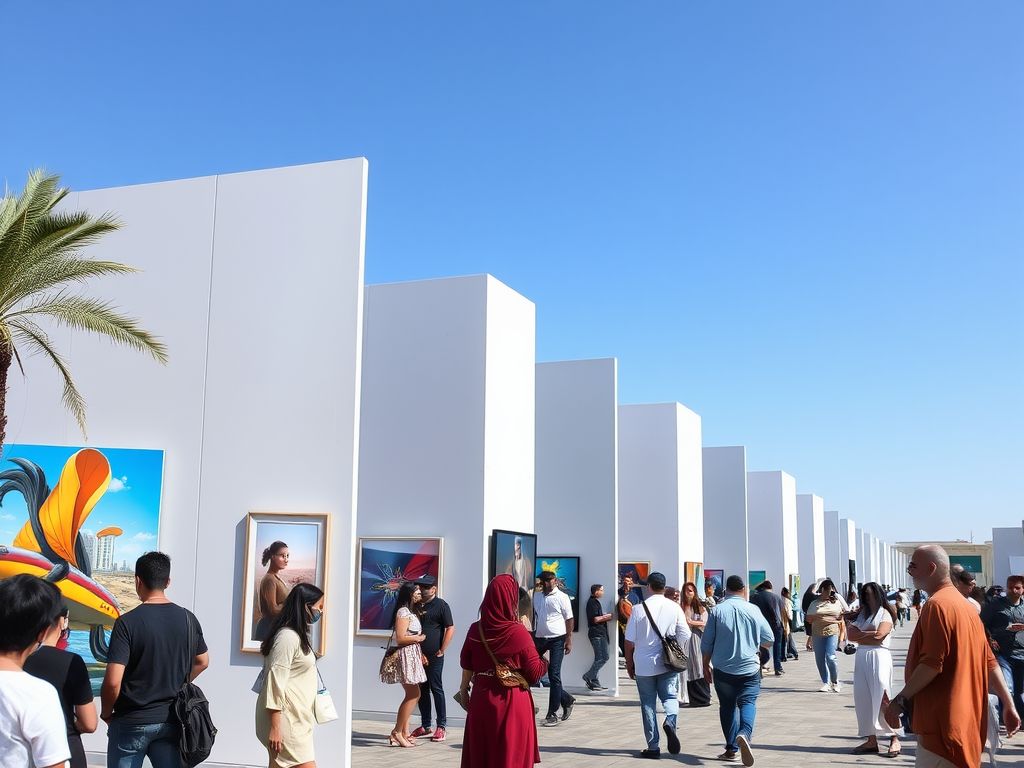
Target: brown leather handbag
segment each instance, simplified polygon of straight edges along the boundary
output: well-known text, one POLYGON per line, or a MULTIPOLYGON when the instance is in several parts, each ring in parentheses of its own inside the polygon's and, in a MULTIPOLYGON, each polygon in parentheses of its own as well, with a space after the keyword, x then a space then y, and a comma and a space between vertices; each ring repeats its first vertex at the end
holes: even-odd
POLYGON ((529 690, 529 685, 525 678, 519 671, 512 669, 509 665, 498 662, 487 642, 482 627, 478 625, 481 640, 488 653, 491 657, 494 664, 494 674, 504 687, 519 688, 523 690, 529 690))

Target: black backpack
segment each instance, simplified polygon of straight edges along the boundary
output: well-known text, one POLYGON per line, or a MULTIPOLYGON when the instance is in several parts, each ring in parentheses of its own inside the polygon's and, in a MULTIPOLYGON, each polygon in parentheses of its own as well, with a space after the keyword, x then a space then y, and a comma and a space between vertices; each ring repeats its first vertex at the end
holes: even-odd
POLYGON ((209 758, 217 732, 210 715, 208 701, 200 688, 190 681, 197 640, 195 634, 194 618, 186 609, 186 619, 189 637, 185 679, 174 701, 174 710, 181 727, 180 752, 183 765, 192 768, 209 758))

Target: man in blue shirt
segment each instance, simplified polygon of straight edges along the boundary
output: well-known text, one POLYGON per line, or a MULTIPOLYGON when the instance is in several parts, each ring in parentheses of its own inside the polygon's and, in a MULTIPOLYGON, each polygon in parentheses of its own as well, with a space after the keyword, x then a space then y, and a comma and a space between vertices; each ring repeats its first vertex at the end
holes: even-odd
POLYGON ((714 684, 720 703, 720 717, 723 733, 726 739, 726 750, 718 759, 734 762, 741 758, 744 766, 752 766, 755 760, 750 747, 760 681, 759 646, 769 648, 773 645, 775 635, 758 608, 747 602, 745 585, 741 576, 733 575, 727 578, 725 599, 710 612, 701 643, 705 679, 714 684))

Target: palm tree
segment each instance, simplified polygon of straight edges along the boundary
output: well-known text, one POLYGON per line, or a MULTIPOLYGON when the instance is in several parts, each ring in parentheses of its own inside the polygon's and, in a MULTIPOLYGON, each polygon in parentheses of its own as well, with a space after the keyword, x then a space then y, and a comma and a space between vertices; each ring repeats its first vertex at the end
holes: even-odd
POLYGON ((37 353, 50 360, 63 378, 63 402, 86 436, 85 402, 74 384, 67 360, 56 350, 40 322, 52 323, 107 336, 115 342, 149 354, 165 365, 168 360, 166 345, 140 327, 136 319, 125 317, 110 303, 82 295, 81 289, 74 290, 91 278, 107 275, 132 273, 139 271, 121 264, 87 258, 82 250, 123 225, 110 213, 95 217, 84 211, 60 211, 56 208, 71 190, 59 186, 60 176, 39 170, 31 172, 20 197, 6 191, 0 205, 0 447, 6 437, 6 399, 9 369, 15 360, 24 375, 21 360, 24 353, 37 353))

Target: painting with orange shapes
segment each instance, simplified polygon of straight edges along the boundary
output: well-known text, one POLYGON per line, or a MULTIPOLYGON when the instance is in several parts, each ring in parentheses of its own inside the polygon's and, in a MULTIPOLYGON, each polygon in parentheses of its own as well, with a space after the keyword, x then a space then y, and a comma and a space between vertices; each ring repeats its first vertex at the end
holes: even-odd
POLYGON ((61 591, 69 611, 71 631, 67 647, 83 657, 89 669, 95 693, 103 677, 109 631, 117 617, 140 604, 134 586, 134 562, 140 554, 158 549, 159 523, 164 451, 114 448, 88 448, 15 444, 4 446, 0 466, 0 579, 26 572, 52 581, 61 591))

